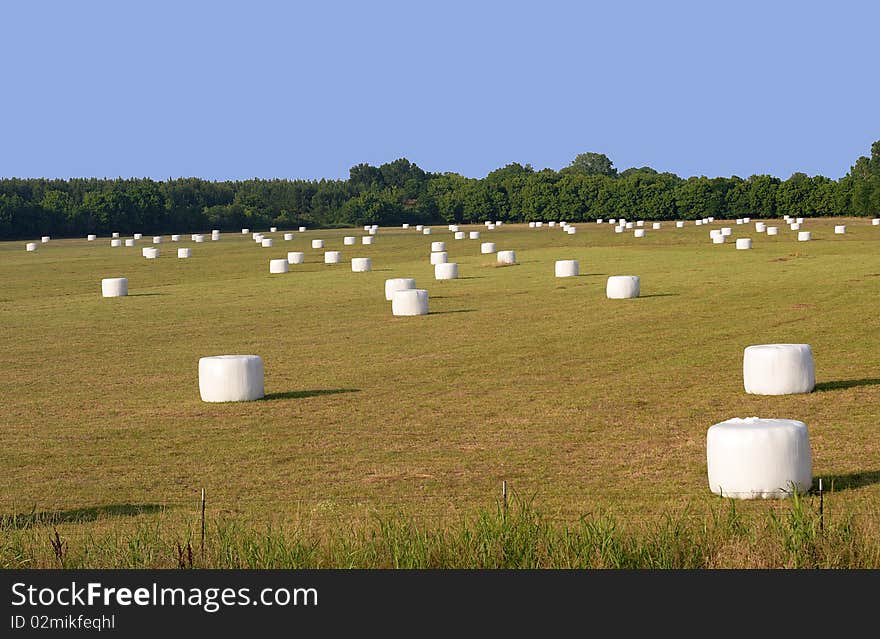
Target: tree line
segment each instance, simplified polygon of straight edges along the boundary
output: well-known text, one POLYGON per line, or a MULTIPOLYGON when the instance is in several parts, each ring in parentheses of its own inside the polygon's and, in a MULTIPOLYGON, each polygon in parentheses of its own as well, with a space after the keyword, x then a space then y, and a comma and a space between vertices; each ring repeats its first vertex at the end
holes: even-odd
POLYGON ((786 180, 769 175, 683 178, 646 167, 618 171, 603 153, 583 153, 559 171, 512 163, 489 173, 484 179, 470 178, 454 173, 428 173, 403 157, 377 167, 362 163, 351 168, 347 180, 256 179, 239 181, 210 181, 197 178, 170 179, 166 181, 144 179, 0 179, 0 238, 15 239, 42 235, 81 236, 90 233, 181 233, 212 229, 237 232, 240 228, 347 227, 374 224, 391 227, 405 222, 416 224, 477 223, 488 219, 518 222, 560 219, 573 222, 616 217, 651 220, 754 217, 811 216, 880 216, 880 140, 872 144, 870 156, 859 157, 846 176, 838 180, 796 172, 786 180))

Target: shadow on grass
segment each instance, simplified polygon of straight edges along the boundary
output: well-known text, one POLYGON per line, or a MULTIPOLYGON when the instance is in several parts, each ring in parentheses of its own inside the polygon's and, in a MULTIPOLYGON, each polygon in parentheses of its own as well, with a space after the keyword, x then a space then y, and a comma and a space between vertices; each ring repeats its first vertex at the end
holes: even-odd
POLYGON ((436 311, 430 311, 429 314, 432 315, 440 315, 445 314, 462 313, 475 312, 475 309, 456 309, 458 310, 436 311))
POLYGON ((163 509, 163 506, 156 504, 111 504, 109 505, 90 507, 61 511, 32 512, 12 515, 0 515, 0 530, 9 529, 22 529, 42 525, 55 525, 65 523, 80 523, 94 521, 102 517, 124 517, 155 513, 163 509))
POLYGON ((168 295, 168 293, 156 292, 152 292, 150 293, 130 293, 127 295, 131 297, 134 296, 161 296, 168 295))
POLYGON ((360 392, 360 389, 316 389, 312 390, 290 391, 272 393, 266 394, 263 398, 264 401, 268 401, 284 399, 297 399, 336 394, 360 392))
MULTIPOLYGON (((840 475, 830 475, 822 476, 823 484, 823 490, 838 491, 861 488, 862 487, 880 483, 880 471, 866 471, 864 472, 852 473, 840 475)), ((814 481, 814 488, 817 488, 818 476, 814 481)))
POLYGON ((462 277, 454 278, 457 279, 466 280, 473 279, 482 279, 486 276, 464 276, 462 277))
POLYGON ((867 378, 865 379, 841 380, 826 382, 816 383, 814 387, 814 392, 821 392, 846 389, 855 387, 880 385, 880 378, 867 378))
POLYGON ((674 296, 679 296, 679 294, 675 293, 659 293, 657 294, 641 295, 638 297, 643 298, 663 297, 674 296))

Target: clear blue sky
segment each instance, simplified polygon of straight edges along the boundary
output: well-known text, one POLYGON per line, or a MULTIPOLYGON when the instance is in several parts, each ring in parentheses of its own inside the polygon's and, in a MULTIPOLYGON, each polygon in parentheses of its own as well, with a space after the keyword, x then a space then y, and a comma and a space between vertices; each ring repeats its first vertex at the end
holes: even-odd
POLYGON ((251 178, 346 178, 350 166, 364 161, 376 165, 404 156, 428 171, 452 171, 477 178, 512 161, 559 169, 585 150, 606 153, 618 169, 646 165, 681 175, 742 176, 765 172, 786 178, 796 171, 840 178, 880 135, 880 3, 868 1, 606 2, 417 2, 286 2, 44 1, 10 0, 1 7, 0 177, 200 177, 214 180, 251 178))

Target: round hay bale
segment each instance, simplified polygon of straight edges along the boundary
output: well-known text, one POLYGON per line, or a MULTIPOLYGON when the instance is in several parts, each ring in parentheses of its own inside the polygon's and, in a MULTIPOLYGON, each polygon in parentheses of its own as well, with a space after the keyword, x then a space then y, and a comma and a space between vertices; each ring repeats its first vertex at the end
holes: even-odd
POLYGON ((626 222, 625 224, 625 228, 628 230, 633 229, 634 227, 634 223, 632 222, 626 222))
POLYGON ((872 225, 876 226, 880 226, 880 218, 873 218, 871 221, 872 225))
POLYGON ((653 222, 655 223, 652 223, 652 230, 660 230, 661 228, 661 223, 657 222, 653 222))
POLYGON ((478 231, 470 231, 469 234, 469 239, 474 240, 479 239, 480 237, 480 232, 478 231))
POLYGON ((766 227, 766 234, 769 236, 773 236, 778 235, 778 227, 773 226, 770 226, 766 227))
POLYGON ((128 282, 127 278, 105 278, 101 280, 102 294, 103 297, 111 297, 128 296, 128 282))
POLYGON ((615 226, 614 230, 616 234, 617 233, 623 233, 625 229, 625 227, 619 226, 615 226))
POLYGON ((428 227, 424 228, 422 230, 423 235, 431 235, 432 233, 432 229, 428 227))
POLYGON ((369 235, 372 236, 374 236, 378 233, 378 229, 374 228, 371 228, 369 231, 369 235))
MULTIPOLYGON (((743 218, 744 224, 749 224, 751 220, 751 218, 750 217, 745 217, 743 218)), ((713 218, 712 218, 713 220, 715 219, 713 218)))
POLYGON ((810 241, 811 239, 811 232, 809 231, 799 231, 798 234, 798 238, 797 236, 798 241, 810 241))
POLYGON ((578 260, 557 260, 555 263, 555 277, 559 278, 564 277, 577 277, 579 274, 579 264, 578 260))
POLYGON ((111 238, 114 239, 121 237, 119 236, 121 235, 117 232, 113 232, 111 235, 111 238))
POLYGON ((811 348, 808 344, 763 344, 749 346, 744 349, 743 360, 743 376, 745 392, 749 394, 770 395, 780 395, 810 393, 815 387, 815 373, 813 356, 811 348))
POLYGON ((340 263, 342 259, 342 253, 339 251, 326 251, 324 254, 324 264, 333 264, 340 263))
POLYGON ((26 251, 30 252, 38 250, 37 249, 37 243, 33 242, 28 242, 30 243, 26 243, 26 251))
POLYGON ((289 241, 293 240, 294 234, 292 233, 285 233, 283 236, 284 241, 289 241))
POLYGON ((846 232, 846 226, 844 225, 835 225, 834 228, 834 233, 837 234, 845 234, 846 232))
POLYGON ((435 265, 445 263, 448 261, 448 253, 444 251, 440 251, 436 252, 432 252, 430 255, 430 261, 431 265, 435 265))
POLYGON ((645 220, 639 220, 637 221, 636 222, 636 227, 644 227, 645 222, 643 221, 645 220))
POLYGON ((805 223, 804 222, 804 218, 802 217, 797 217, 796 219, 796 223, 801 224, 805 223))
POLYGON ((150 247, 144 248, 144 257, 148 259, 155 259, 159 257, 159 249, 150 247))
POLYGON ((431 252, 443 251, 447 250, 446 249, 446 243, 442 241, 437 242, 431 242, 431 252))
POLYGON ((178 242, 180 239, 180 235, 178 234, 175 234, 171 235, 171 241, 174 242, 178 242))
POLYGON ((640 276, 610 276, 607 281, 606 288, 606 296, 610 299, 623 299, 636 298, 640 296, 640 276))
POLYGON ((301 252, 288 252, 287 259, 289 264, 303 264, 305 257, 305 253, 301 252))
POLYGON ((133 239, 125 239, 124 242, 125 247, 134 247, 135 245, 135 240, 133 239))
POLYGON ((271 248, 273 245, 273 240, 270 238, 263 238, 261 241, 261 247, 266 248, 271 248))
POLYGON ((306 231, 306 227, 304 226, 300 226, 298 230, 299 230, 300 233, 302 233, 306 231))
POLYGON ((721 235, 722 235, 726 237, 732 235, 732 228, 730 227, 723 227, 720 229, 721 235))
POLYGON ((645 229, 641 228, 642 229, 635 229, 634 232, 634 237, 639 238, 645 237, 645 229))
POLYGON ((352 258, 351 263, 351 268, 352 272, 367 272, 371 271, 371 258, 367 257, 363 257, 361 258, 352 258))
POLYGON ((755 231, 759 233, 764 233, 766 230, 766 224, 763 222, 756 222, 755 225, 755 231))
POLYGON ((324 240, 318 239, 313 239, 311 242, 311 247, 314 249, 319 249, 324 248, 324 240))
POLYGON ((676 221, 675 226, 676 224, 676 228, 682 228, 685 226, 685 222, 683 221, 676 221))
POLYGON ((465 232, 459 231, 460 232, 455 232, 454 237, 455 240, 461 240, 465 239, 465 232))
POLYGON ((745 224, 742 218, 737 218, 736 220, 736 224, 739 225, 745 224))
POLYGON ((540 228, 543 226, 543 222, 541 221, 537 221, 535 224, 536 228, 540 228))
POLYGON ((812 483, 812 465, 810 441, 806 424, 798 420, 784 419, 765 419, 751 417, 746 419, 734 418, 713 425, 707 430, 706 446, 708 478, 710 491, 723 497, 742 499, 761 499, 790 497, 794 492, 803 493, 808 491, 812 483))
POLYGON ((242 234, 246 234, 250 233, 250 229, 248 228, 242 228, 241 231, 242 234))
POLYGON ((372 235, 367 235, 369 236, 362 236, 361 241, 362 239, 362 245, 370 245, 374 244, 374 239, 376 238, 372 235))
POLYGON ((181 259, 191 258, 191 248, 177 248, 177 258, 181 259))
POLYGON ((372 228, 371 225, 364 225, 363 229, 366 233, 367 232, 372 228))
POLYGON ((703 223, 703 221, 701 220, 695 220, 695 225, 698 226, 702 225, 703 223))
POLYGON ((392 301, 394 292, 398 291, 416 289, 415 278, 392 278, 385 280, 385 297, 386 301, 392 301))
POLYGON ((529 228, 535 228, 536 226, 535 222, 533 221, 528 223, 529 228))
POLYGON ((459 226, 454 224, 451 224, 447 226, 449 231, 454 233, 459 231, 459 226))
POLYGON ((566 233, 569 234, 576 234, 577 230, 576 227, 572 226, 573 225, 568 225, 566 228, 566 233))
POLYGON ((211 402, 252 401, 264 397, 264 378, 263 363, 261 357, 254 355, 222 355, 199 358, 199 390, 202 401, 211 402))
POLYGON ((415 230, 418 232, 422 232, 424 228, 424 226, 420 224, 419 224, 415 226, 415 230))
POLYGON ((735 246, 737 250, 747 250, 752 248, 752 240, 749 238, 740 238, 736 240, 735 246))
POLYGON ((277 227, 272 226, 271 228, 270 226, 270 232, 275 233, 273 232, 277 232, 277 227))
POLYGON ((438 280, 458 279, 458 263, 445 262, 443 263, 439 263, 435 265, 435 279, 438 280))
POLYGON ((270 259, 269 270, 270 274, 287 273, 289 269, 289 264, 287 259, 282 258, 280 259, 270 259))
POLYGON ((496 228, 494 224, 490 224, 486 226, 487 230, 493 230, 496 228))
POLYGON ((133 235, 133 239, 138 240, 142 239, 142 233, 134 233, 133 235))
POLYGON ((355 245, 356 243, 356 237, 354 236, 345 236, 343 239, 343 244, 346 245, 355 245))
POLYGON ((409 223, 403 223, 402 226, 403 229, 409 229, 410 225, 409 223))
POLYGON ((481 254, 490 254, 496 252, 496 244, 492 242, 483 242, 481 245, 481 254))
POLYGON ((407 316, 428 315, 428 291, 424 289, 414 289, 409 289, 395 290, 391 298, 392 306, 392 314, 395 316, 407 316))
POLYGON ((496 258, 498 263, 505 264, 516 264, 516 256, 515 251, 511 250, 505 250, 503 251, 498 251, 496 258))
POLYGON ((94 234, 88 234, 87 237, 87 241, 95 241, 97 236, 94 234))
POLYGON ((798 223, 792 223, 788 226, 790 226, 790 230, 791 230, 795 231, 800 229, 800 224, 798 223))
POLYGON ((193 241, 197 243, 203 243, 205 240, 204 235, 200 234, 197 234, 193 237, 193 241))
POLYGON ((143 247, 142 250, 142 256, 145 257, 147 256, 147 252, 150 247, 143 247))
POLYGON ((160 236, 153 236, 152 240, 153 244, 158 244, 162 243, 162 237, 160 236))
POLYGON ((111 244, 110 242, 111 247, 121 247, 122 245, 122 239, 114 238, 116 239, 111 239, 111 244))
POLYGON ((724 244, 726 240, 726 236, 719 234, 714 235, 712 238, 712 242, 715 244, 724 244))
POLYGON ((212 241, 219 241, 220 239, 220 232, 218 231, 212 231, 211 238, 212 241))

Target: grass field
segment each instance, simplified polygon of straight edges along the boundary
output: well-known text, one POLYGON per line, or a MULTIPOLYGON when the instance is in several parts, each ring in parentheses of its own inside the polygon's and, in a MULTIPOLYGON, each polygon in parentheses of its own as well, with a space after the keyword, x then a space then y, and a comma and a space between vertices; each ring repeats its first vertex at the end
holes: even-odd
MULTIPOLYGON (((198 526, 199 490, 206 488, 209 521, 257 533, 271 525, 313 540, 361 534, 379 521, 408 521, 427 530, 451 530, 496 508, 502 479, 548 521, 564 527, 599 514, 612 516, 620 529, 649 529, 669 515, 682 522, 701 521, 726 503, 707 489, 705 437, 708 426, 732 417, 784 417, 808 423, 815 476, 824 478, 828 511, 869 518, 875 536, 880 485, 880 316, 880 228, 863 219, 807 219, 813 240, 799 243, 780 219, 777 238, 728 222, 737 237, 753 237, 750 252, 709 242, 709 227, 667 223, 640 240, 605 225, 580 223, 577 234, 513 224, 482 232, 481 240, 454 240, 445 227, 435 226, 433 235, 383 227, 372 246, 343 246, 343 235, 363 236, 362 230, 310 230, 285 243, 280 228, 273 248, 261 248, 247 236, 226 232, 220 241, 163 243, 156 261, 140 256, 149 236, 132 248, 110 248, 109 240, 52 240, 27 253, 22 242, 0 243, 0 328, 3 387, 0 396, 0 539, 0 565, 51 566, 51 522, 74 548, 80 539, 104 539, 103 561, 81 553, 83 565, 112 563, 113 540, 162 523, 176 531, 198 526), (780 342, 810 343, 816 360, 817 389, 808 395, 752 396, 742 390, 742 352, 747 345, 780 342), (202 355, 254 353, 264 357, 266 400, 210 405, 198 397, 198 360, 202 355), (429 316, 393 317, 382 286, 389 277, 411 277, 431 295, 429 316), (435 281, 428 258, 431 241, 446 241, 450 260, 459 263, 460 280, 435 281), (639 274, 643 296, 629 301, 604 298, 607 275, 639 274), (501 267, 479 250, 482 240, 516 251, 518 264, 501 267), (128 277, 129 297, 102 299, 100 279, 128 277), (270 276, 268 261, 304 250, 307 263, 270 276), (555 279, 556 259, 579 259, 581 277, 555 279), (343 253, 343 264, 323 265, 323 250, 309 248, 313 237, 343 253), (373 272, 351 273, 351 257, 372 257, 373 272), (175 248, 192 246, 193 258, 178 261, 175 248), (833 235, 834 224, 847 224, 846 235, 833 235)), ((790 512, 789 501, 737 502, 737 516, 756 523, 790 512)), ((153 563, 176 566, 171 553, 153 563)), ((337 555, 323 561, 345 565, 337 555)))

